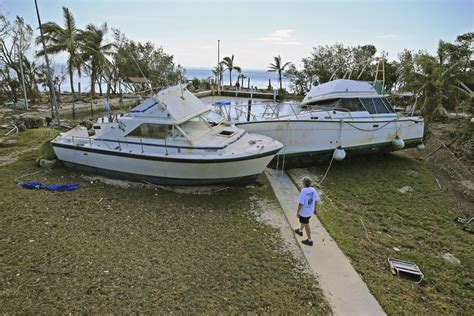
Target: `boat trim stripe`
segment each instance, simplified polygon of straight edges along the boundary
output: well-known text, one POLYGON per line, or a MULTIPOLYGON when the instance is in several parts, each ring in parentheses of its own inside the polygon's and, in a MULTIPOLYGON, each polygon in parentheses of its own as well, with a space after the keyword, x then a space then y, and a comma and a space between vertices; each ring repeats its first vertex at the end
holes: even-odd
POLYGON ((144 160, 163 161, 167 162, 186 163, 225 163, 248 160, 251 160, 274 155, 278 153, 281 148, 250 156, 244 156, 233 158, 209 159, 184 158, 180 158, 157 156, 152 156, 143 154, 139 154, 127 152, 106 150, 96 148, 84 147, 73 145, 58 143, 52 143, 53 147, 64 148, 77 151, 86 152, 90 152, 104 155, 117 156, 144 160))
POLYGON ((157 102, 156 102, 152 104, 146 108, 142 110, 131 110, 130 113, 143 113, 145 112, 154 106, 158 104, 157 102))

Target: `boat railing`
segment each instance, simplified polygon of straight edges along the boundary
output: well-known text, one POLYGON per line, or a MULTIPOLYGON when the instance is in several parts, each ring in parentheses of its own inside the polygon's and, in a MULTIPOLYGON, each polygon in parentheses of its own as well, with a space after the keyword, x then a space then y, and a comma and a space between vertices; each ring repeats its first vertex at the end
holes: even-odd
POLYGON ((87 145, 92 148, 93 146, 93 141, 97 142, 101 142, 107 146, 109 150, 114 150, 121 151, 125 149, 127 150, 131 150, 130 144, 134 145, 139 146, 141 153, 144 153, 146 147, 150 147, 154 148, 159 147, 163 147, 165 151, 166 155, 168 155, 170 146, 169 145, 166 138, 164 138, 164 144, 158 144, 148 143, 144 142, 141 137, 136 137, 137 141, 131 141, 128 139, 121 138, 119 137, 115 140, 110 139, 94 138, 79 136, 71 136, 70 142, 75 146, 82 147, 87 145), (111 147, 108 143, 117 144, 117 147, 111 147))

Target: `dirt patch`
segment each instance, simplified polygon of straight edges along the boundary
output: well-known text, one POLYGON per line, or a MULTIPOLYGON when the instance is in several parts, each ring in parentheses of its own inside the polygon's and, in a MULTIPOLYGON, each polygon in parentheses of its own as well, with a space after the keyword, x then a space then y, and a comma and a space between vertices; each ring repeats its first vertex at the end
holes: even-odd
POLYGON ((288 222, 279 205, 276 201, 267 199, 257 195, 251 195, 249 198, 252 203, 250 210, 253 215, 254 215, 257 222, 266 224, 271 226, 278 230, 281 238, 280 244, 283 251, 289 251, 294 257, 299 259, 299 268, 311 272, 304 257, 292 230, 289 226, 288 222))
POLYGON ((33 148, 26 148, 16 149, 10 152, 6 151, 5 149, 0 152, 1 153, 0 158, 0 167, 3 167, 15 162, 24 154, 29 152, 33 152, 37 150, 39 148, 35 147, 31 147, 33 148))

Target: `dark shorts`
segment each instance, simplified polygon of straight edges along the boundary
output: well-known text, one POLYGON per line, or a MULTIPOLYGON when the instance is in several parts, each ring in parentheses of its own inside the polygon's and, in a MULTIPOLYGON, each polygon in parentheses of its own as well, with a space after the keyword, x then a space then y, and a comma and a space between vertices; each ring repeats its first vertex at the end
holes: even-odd
POLYGON ((299 216, 299 222, 302 224, 308 224, 311 217, 312 216, 308 217, 305 217, 299 216))

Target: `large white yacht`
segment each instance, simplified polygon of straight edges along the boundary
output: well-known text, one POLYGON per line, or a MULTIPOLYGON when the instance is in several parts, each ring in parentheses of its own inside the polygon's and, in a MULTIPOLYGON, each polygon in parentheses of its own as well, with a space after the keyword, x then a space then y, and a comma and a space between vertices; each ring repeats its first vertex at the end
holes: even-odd
POLYGON ((242 119, 235 125, 250 132, 268 136, 281 142, 285 147, 277 155, 303 156, 322 155, 334 153, 334 158, 341 159, 352 152, 381 150, 390 151, 417 146, 422 147, 424 127, 424 121, 422 117, 416 116, 401 116, 395 112, 384 94, 377 93, 373 83, 353 80, 338 79, 313 87, 298 106, 283 104, 281 108, 277 106, 268 111, 268 103, 263 110, 256 105, 252 107, 252 115, 241 114, 242 119), (261 117, 257 114, 266 114, 261 117))
POLYGON ((101 122, 94 125, 95 135, 89 136, 87 129, 83 127, 77 127, 55 138, 52 143, 56 155, 67 166, 119 178, 151 182, 160 184, 189 185, 246 182, 254 181, 272 159, 283 146, 277 141, 265 136, 253 134, 225 122, 223 118, 213 112, 183 86, 177 85, 161 91, 155 96, 146 100, 125 115, 111 122, 101 122))

